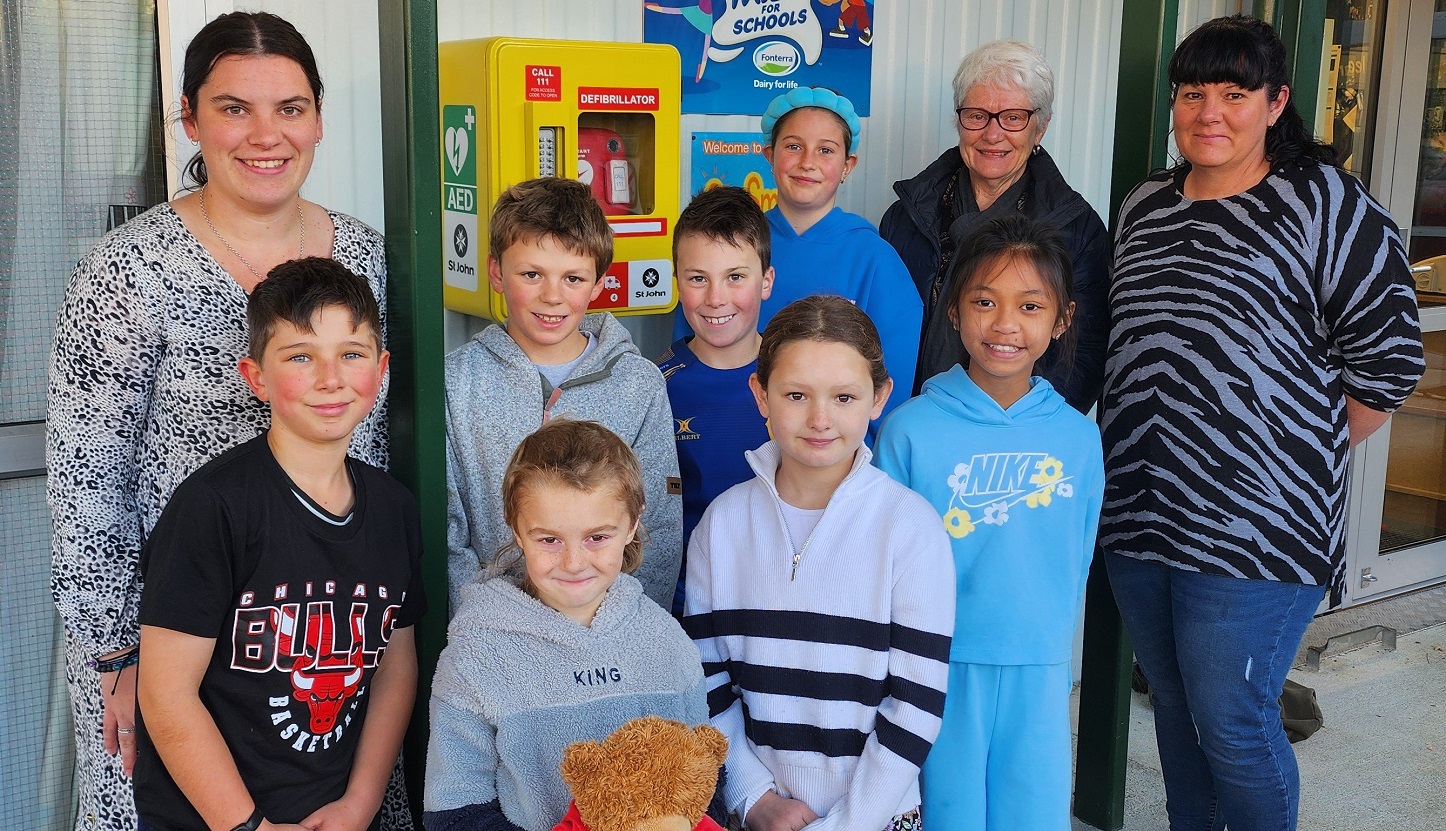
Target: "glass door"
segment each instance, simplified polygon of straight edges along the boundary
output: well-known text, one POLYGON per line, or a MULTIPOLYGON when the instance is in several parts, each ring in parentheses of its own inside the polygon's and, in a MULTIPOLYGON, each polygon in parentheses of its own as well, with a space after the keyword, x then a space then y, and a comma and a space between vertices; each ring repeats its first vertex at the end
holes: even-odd
POLYGON ((1399 221, 1410 219, 1404 228, 1420 308, 1427 368, 1415 392, 1380 432, 1356 451, 1353 474, 1354 505, 1346 590, 1350 603, 1446 580, 1446 0, 1417 0, 1396 5, 1404 7, 1395 20, 1400 41, 1399 60, 1392 62, 1397 78, 1383 77, 1382 122, 1394 122, 1395 131, 1374 143, 1380 163, 1370 167, 1381 187, 1372 187, 1399 221))
POLYGON ((1328 0, 1325 4, 1325 17, 1322 35, 1322 76, 1314 111, 1316 115, 1315 135, 1335 148, 1342 166, 1370 187, 1374 139, 1381 86, 1380 72, 1386 20, 1384 0, 1328 0))

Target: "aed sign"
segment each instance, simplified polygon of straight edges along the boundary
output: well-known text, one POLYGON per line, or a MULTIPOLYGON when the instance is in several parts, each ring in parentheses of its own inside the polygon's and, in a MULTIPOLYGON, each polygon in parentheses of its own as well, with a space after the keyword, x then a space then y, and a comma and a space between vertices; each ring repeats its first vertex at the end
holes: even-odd
POLYGON ((525 65, 526 89, 525 98, 529 101, 542 101, 557 102, 561 101, 561 85, 562 75, 560 66, 536 65, 525 65))
POLYGON ((671 226, 677 222, 680 186, 679 106, 682 71, 678 50, 669 45, 496 37, 438 42, 438 116, 443 144, 436 163, 441 167, 440 228, 442 302, 449 309, 501 322, 509 318, 505 296, 491 288, 487 275, 492 205, 508 188, 542 175, 581 181, 603 212, 613 235, 613 264, 600 279, 599 296, 589 307, 622 315, 667 313, 675 306, 678 292, 671 265, 671 226))
POLYGON ((468 291, 476 292, 479 285, 479 251, 482 241, 478 239, 476 152, 476 109, 469 105, 448 105, 443 108, 443 212, 444 238, 443 255, 445 284, 468 291))

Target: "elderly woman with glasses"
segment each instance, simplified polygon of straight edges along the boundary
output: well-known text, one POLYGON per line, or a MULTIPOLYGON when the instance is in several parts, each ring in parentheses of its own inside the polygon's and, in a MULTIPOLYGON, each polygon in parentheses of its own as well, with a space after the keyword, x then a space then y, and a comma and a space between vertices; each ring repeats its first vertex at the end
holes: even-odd
POLYGON ((1065 363, 1052 347, 1036 368, 1078 411, 1087 412, 1098 398, 1102 383, 1108 323, 1106 307, 1110 242, 1100 216, 1064 179, 1051 157, 1040 145, 1051 118, 1054 84, 1052 71, 1038 48, 1013 39, 985 43, 964 57, 953 81, 959 141, 914 178, 893 185, 899 197, 883 217, 879 233, 897 250, 909 270, 924 303, 925 317, 915 378, 916 392, 928 378, 967 360, 942 299, 948 296, 951 266, 957 246, 976 229, 1013 211, 1047 222, 1061 233, 1073 265, 1074 324, 1079 336, 1073 360, 1065 363))

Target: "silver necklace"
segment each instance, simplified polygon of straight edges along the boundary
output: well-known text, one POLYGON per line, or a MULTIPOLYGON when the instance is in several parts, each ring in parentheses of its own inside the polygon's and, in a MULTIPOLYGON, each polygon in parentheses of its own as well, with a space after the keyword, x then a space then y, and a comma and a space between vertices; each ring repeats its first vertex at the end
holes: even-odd
MULTIPOLYGON (((199 196, 200 208, 204 220, 209 229, 213 234, 233 256, 237 259, 259 280, 263 280, 264 276, 234 247, 221 235, 212 221, 206 208, 204 196, 206 187, 202 186, 199 196)), ((298 200, 298 216, 300 220, 300 238, 297 259, 304 258, 305 230, 305 223, 304 214, 300 203, 298 200)))

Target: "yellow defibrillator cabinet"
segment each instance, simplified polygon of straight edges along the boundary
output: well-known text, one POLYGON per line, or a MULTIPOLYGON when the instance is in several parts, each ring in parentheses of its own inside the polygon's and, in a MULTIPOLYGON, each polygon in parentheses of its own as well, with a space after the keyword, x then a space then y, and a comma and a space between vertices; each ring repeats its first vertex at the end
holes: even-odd
POLYGON ((492 204, 505 188, 538 176, 562 176, 586 182, 606 215, 614 235, 614 263, 603 276, 604 290, 589 308, 623 315, 671 311, 677 300, 671 257, 671 235, 679 213, 681 68, 678 51, 669 45, 494 38, 439 43, 443 192, 444 306, 500 321, 508 314, 501 294, 491 291, 487 277, 487 222, 492 204))

